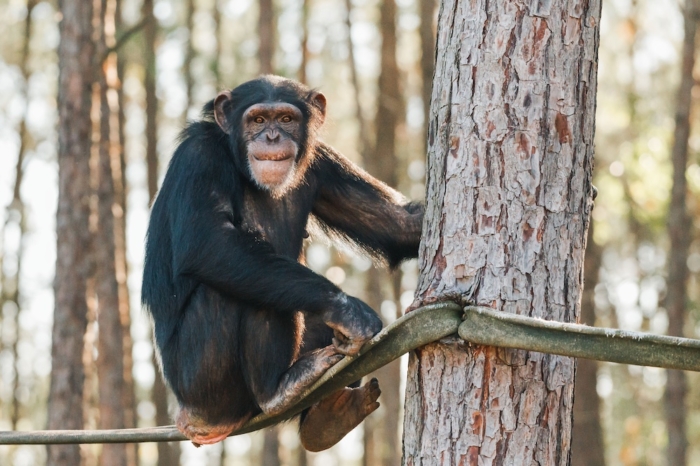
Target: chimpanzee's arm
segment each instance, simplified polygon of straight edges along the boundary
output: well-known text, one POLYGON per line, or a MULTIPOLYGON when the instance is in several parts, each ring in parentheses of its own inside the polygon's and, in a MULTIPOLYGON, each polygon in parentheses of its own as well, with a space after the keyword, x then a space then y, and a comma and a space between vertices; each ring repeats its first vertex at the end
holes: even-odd
POLYGON ((176 186, 170 186, 166 178, 161 194, 169 212, 173 260, 173 275, 186 277, 207 285, 220 292, 258 307, 283 312, 303 311, 320 314, 324 322, 349 340, 344 344, 337 345, 340 351, 352 353, 359 349, 358 344, 370 338, 381 329, 381 321, 369 307, 359 299, 347 295, 327 279, 295 261, 275 253, 269 244, 235 225, 231 196, 235 190, 236 174, 229 166, 216 162, 225 159, 226 154, 207 154, 207 148, 190 149, 184 143, 181 149, 194 152, 195 162, 189 165, 186 157, 173 157, 173 163, 182 164, 178 171, 183 174, 176 186))
POLYGON ((285 311, 306 310, 310 312, 320 312, 328 307, 328 303, 345 296, 343 292, 330 281, 293 260, 275 253, 270 245, 253 235, 234 226, 231 214, 225 207, 216 205, 216 200, 208 194, 212 191, 203 186, 180 196, 180 206, 174 207, 175 217, 172 222, 174 266, 175 276, 188 276, 225 294, 256 306, 285 311))
POLYGON ((383 324, 373 310, 360 300, 344 293, 330 281, 291 259, 275 254, 271 246, 255 237, 238 229, 224 211, 210 208, 205 203, 198 208, 193 205, 180 211, 189 213, 181 221, 187 224, 174 229, 173 245, 175 274, 190 277, 236 299, 242 300, 255 306, 282 312, 292 312, 300 310, 319 314, 327 325, 335 330, 339 341, 335 344, 337 351, 346 354, 356 354, 362 344, 381 330, 383 324))
POLYGON ((314 206, 313 213, 327 232, 349 239, 370 252, 384 257, 392 267, 398 265, 402 260, 417 256, 425 207, 419 203, 409 203, 397 192, 358 168, 328 145, 321 143, 317 149, 317 160, 313 169, 317 172, 320 185, 318 198, 314 206))

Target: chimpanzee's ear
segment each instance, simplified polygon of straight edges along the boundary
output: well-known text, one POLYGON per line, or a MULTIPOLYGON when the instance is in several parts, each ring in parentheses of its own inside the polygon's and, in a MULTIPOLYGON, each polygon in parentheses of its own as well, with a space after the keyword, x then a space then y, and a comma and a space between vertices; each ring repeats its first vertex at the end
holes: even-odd
POLYGON ((326 111, 326 97, 320 92, 313 92, 309 98, 309 102, 320 111, 320 123, 324 122, 326 111))
POLYGON ((230 129, 229 123, 226 116, 226 104, 230 102, 232 97, 230 91, 223 91, 218 94, 214 101, 214 114, 215 120, 220 128, 226 133, 229 133, 230 129))

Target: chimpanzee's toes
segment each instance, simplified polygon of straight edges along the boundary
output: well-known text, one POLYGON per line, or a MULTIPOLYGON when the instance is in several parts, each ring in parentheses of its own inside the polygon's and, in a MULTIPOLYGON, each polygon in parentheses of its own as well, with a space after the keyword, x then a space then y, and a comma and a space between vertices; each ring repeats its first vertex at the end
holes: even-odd
POLYGON ((344 388, 332 394, 312 407, 308 412, 300 428, 300 437, 303 447, 310 451, 320 451, 332 447, 361 422, 368 415, 379 407, 377 400, 381 392, 377 379, 374 378, 360 388, 344 388))
POLYGON ((369 382, 362 387, 365 393, 363 406, 363 410, 366 416, 367 415, 374 411, 379 407, 379 403, 377 401, 381 393, 381 391, 377 378, 372 378, 369 382))
POLYGON ((241 423, 217 425, 208 425, 203 419, 191 414, 187 408, 181 408, 176 419, 176 423, 178 430, 190 440, 195 446, 208 445, 217 443, 227 438, 241 423))
POLYGON ((334 346, 331 345, 326 347, 316 350, 321 356, 319 360, 324 368, 326 370, 339 362, 344 358, 344 355, 338 352, 334 346))

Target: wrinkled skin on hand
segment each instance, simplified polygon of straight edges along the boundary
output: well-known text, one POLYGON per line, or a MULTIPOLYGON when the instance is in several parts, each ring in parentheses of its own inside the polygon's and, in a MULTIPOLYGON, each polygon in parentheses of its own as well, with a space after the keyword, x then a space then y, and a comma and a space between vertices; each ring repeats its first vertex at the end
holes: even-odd
POLYGON ((334 307, 324 313, 323 320, 334 332, 333 344, 339 353, 349 356, 354 356, 360 351, 361 347, 382 329, 382 321, 369 306, 359 299, 344 294, 333 300, 334 307))

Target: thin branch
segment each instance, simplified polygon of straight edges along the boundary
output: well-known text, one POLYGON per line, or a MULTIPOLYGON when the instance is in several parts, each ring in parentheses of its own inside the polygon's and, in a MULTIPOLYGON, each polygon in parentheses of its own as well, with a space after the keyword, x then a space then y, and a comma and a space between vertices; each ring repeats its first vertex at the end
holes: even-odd
POLYGON ((475 344, 505 347, 618 363, 695 371, 700 371, 700 340, 667 336, 605 328, 599 328, 583 325, 549 321, 500 312, 490 308, 478 307, 466 307, 465 312, 465 321, 459 328, 459 336, 463 339, 475 344))
POLYGON ((104 53, 102 58, 101 63, 103 63, 111 53, 116 52, 137 33, 147 25, 149 21, 149 17, 145 17, 136 24, 122 33, 113 46, 107 48, 104 53))

